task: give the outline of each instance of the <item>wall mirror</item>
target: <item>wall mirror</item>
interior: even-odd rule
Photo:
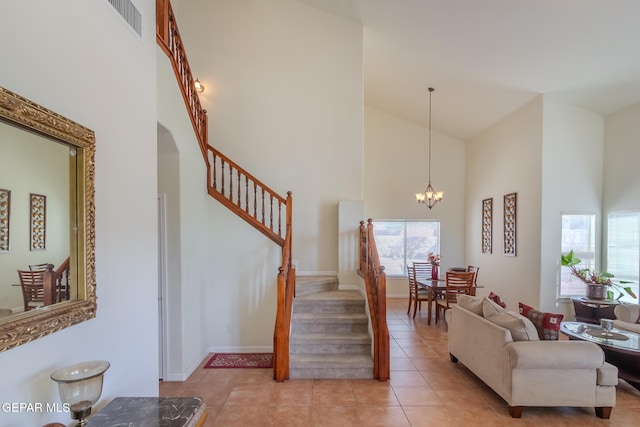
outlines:
[[[0,86],[0,209],[0,352],[9,349],[94,317],[96,312],[95,275],[94,164],[95,132]]]

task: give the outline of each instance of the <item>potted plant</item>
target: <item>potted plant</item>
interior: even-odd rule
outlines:
[[[613,281],[614,275],[607,272],[597,272],[589,268],[579,268],[578,265],[583,261],[575,255],[573,249],[570,252],[561,256],[561,265],[570,269],[571,274],[583,281],[587,286],[587,298],[592,299],[615,299],[620,299],[625,293],[634,298],[638,298],[630,287],[622,285],[632,282],[620,281],[617,283]],[[615,292],[618,292],[618,296],[615,298]]]

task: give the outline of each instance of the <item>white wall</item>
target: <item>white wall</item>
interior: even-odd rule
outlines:
[[[465,265],[464,249],[465,229],[464,217],[465,189],[465,146],[463,142],[432,130],[432,184],[436,190],[445,192],[444,201],[430,209],[415,202],[415,193],[424,191],[428,180],[428,131],[427,127],[399,118],[368,106],[365,109],[365,193],[366,216],[375,220],[390,219],[427,219],[440,221],[442,269]],[[407,278],[387,277],[387,296],[407,297],[408,292]]]
[[[466,225],[465,258],[467,263],[480,267],[477,284],[487,286],[477,293],[484,296],[493,291],[502,297],[509,309],[517,310],[519,300],[537,307],[539,302],[541,220],[540,216],[542,169],[542,129],[543,107],[542,97],[538,97],[503,119],[487,130],[467,142],[465,221]],[[517,192],[517,256],[507,256],[503,255],[503,195]],[[491,254],[482,254],[481,241],[482,200],[493,197],[493,250]]]
[[[640,145],[639,141],[640,135],[640,103],[638,103],[607,117],[605,121],[604,179],[604,213],[629,210],[640,210],[640,173],[638,173],[637,159],[640,158]]]
[[[363,168],[363,96],[362,27],[293,0],[260,0],[248,2],[183,0],[174,6],[178,22],[189,22],[180,27],[194,74],[204,83],[206,89],[201,98],[209,114],[209,142],[282,195],[293,191],[293,255],[298,261],[298,272],[338,272],[338,202],[342,200],[361,200]],[[229,246],[221,245],[216,252],[229,252]]]
[[[208,302],[205,297],[212,273],[209,246],[209,204],[211,199],[206,192],[206,167],[170,62],[166,55],[158,47],[158,123],[162,131],[158,137],[159,165],[158,193],[164,195],[166,220],[165,233],[165,269],[164,299],[166,336],[165,380],[184,380],[199,363],[206,353],[208,344],[205,339],[205,331],[210,328],[204,317]]]
[[[604,119],[599,115],[567,104],[557,100],[553,96],[545,95],[543,99],[543,134],[541,226],[540,297],[539,307],[543,310],[573,316],[573,307],[570,301],[558,301],[559,289],[561,241],[561,213],[596,213],[596,236],[600,235],[602,196]],[[596,260],[600,255],[600,238],[596,242]]]
[[[607,238],[607,215],[612,212],[631,211],[640,211],[640,173],[638,173],[637,160],[640,155],[640,119],[640,102],[609,116],[605,120],[604,180],[603,227],[603,262],[608,255],[606,246]]]
[[[97,310],[96,318],[0,354],[0,402],[60,402],[57,389],[49,377],[52,371],[68,364],[91,359],[105,359],[112,363],[106,374],[103,395],[98,407],[117,396],[154,396],[158,394],[157,331],[156,145],[156,55],[154,2],[150,0],[134,0],[143,17],[143,39],[138,38],[123,22],[107,1],[66,0],[55,2],[1,0],[0,5],[0,37],[7,42],[0,44],[0,84],[95,131],[97,144],[96,159],[96,234]],[[53,421],[70,422],[69,413],[1,413],[0,422],[1,427],[34,427]]]

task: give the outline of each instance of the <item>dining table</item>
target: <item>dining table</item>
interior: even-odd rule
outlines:
[[[419,278],[416,280],[419,287],[427,290],[427,324],[430,325],[431,324],[432,310],[432,306],[437,291],[444,291],[446,288],[446,281],[443,279],[423,278]]]
[[[417,281],[418,287],[427,290],[427,324],[430,325],[431,323],[432,311],[432,305],[435,300],[436,293],[439,291],[445,292],[446,288],[446,280],[438,278],[439,279],[427,278],[419,278],[415,281]],[[476,284],[473,288],[473,294],[475,297],[475,290],[478,288],[484,288],[484,286]]]

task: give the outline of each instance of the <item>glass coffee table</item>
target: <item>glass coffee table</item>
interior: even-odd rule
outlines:
[[[606,361],[617,367],[619,371],[619,377],[623,379],[640,391],[640,334],[622,329],[614,328],[610,330],[605,330],[598,325],[580,322],[562,322],[560,332],[572,339],[581,340],[595,343],[603,349]]]

